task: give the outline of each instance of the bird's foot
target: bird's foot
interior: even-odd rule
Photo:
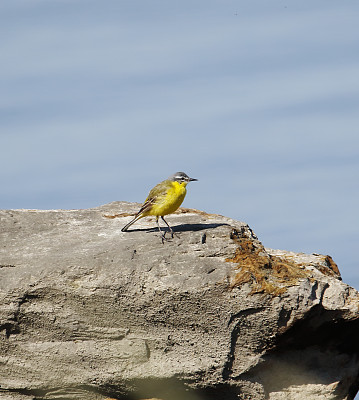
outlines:
[[[161,239],[163,244],[165,241],[169,241],[174,238],[175,234],[178,237],[180,237],[176,234],[171,230],[171,231],[168,232],[170,232],[171,236],[171,238],[167,238],[166,235],[166,233],[169,231],[164,231],[165,232],[161,233]]]
[[[162,243],[163,245],[165,241],[170,241],[173,237],[173,236],[170,238],[166,238],[164,233],[163,235],[162,233],[161,237]]]

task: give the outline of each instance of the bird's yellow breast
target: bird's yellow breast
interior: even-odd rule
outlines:
[[[169,181],[168,187],[164,194],[157,197],[156,202],[152,206],[151,210],[148,215],[162,216],[173,213],[179,208],[183,201],[186,195],[186,190],[187,182],[180,183],[176,181]]]

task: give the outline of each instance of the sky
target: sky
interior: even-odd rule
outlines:
[[[1,0],[0,5],[0,153],[1,209],[73,209],[94,207],[114,201],[142,202],[155,184],[178,170],[200,180],[189,184],[188,193],[183,206],[220,214],[248,223],[266,247],[300,252],[330,254],[339,267],[345,282],[359,290],[358,250],[359,100],[358,1],[318,0],[305,2],[297,0],[152,1],[126,0]]]

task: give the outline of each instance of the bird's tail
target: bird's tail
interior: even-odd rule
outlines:
[[[124,226],[121,230],[123,232],[127,231],[130,226],[138,220],[144,216],[141,214],[137,214],[128,224]]]

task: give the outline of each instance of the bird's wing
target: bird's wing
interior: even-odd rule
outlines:
[[[168,183],[167,181],[163,181],[155,186],[150,192],[145,201],[141,207],[138,213],[138,215],[145,212],[150,210],[153,204],[162,197],[166,196],[168,188]]]
[[[155,203],[156,199],[157,198],[150,198],[148,197],[141,207],[137,214],[138,215],[139,215],[145,212],[150,210],[153,204]]]

